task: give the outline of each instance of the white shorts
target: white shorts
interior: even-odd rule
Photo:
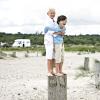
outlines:
[[[45,45],[46,53],[46,59],[55,59],[55,55],[53,47],[53,45]]]

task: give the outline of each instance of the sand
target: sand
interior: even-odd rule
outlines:
[[[38,57],[34,54],[29,54],[31,55],[27,58],[24,57],[24,53],[23,52],[17,53],[18,58],[12,58],[0,59],[0,100],[47,100],[48,96],[47,84],[47,70],[46,61],[45,57],[41,56]],[[95,80],[94,75],[91,74],[85,77],[80,77],[77,79],[76,80],[76,75],[79,71],[78,67],[83,66],[84,62],[84,57],[88,56],[92,58],[96,58],[99,59],[100,55],[100,53],[90,54],[85,54],[77,55],[77,53],[71,53],[67,52],[66,54],[65,52],[65,60],[63,69],[67,74],[68,78],[67,76],[67,95],[68,99],[66,100],[100,100],[100,92],[99,90],[95,88]]]

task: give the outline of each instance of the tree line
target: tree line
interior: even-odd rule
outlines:
[[[7,45],[12,45],[14,42],[14,40],[19,39],[30,39],[31,40],[31,44],[33,45],[37,45],[35,44],[39,45],[43,45],[44,43],[44,35],[42,34],[24,34],[19,32],[15,34],[9,33],[0,32],[0,42],[3,42],[9,44]],[[65,35],[64,37],[64,41],[65,45],[96,45],[100,46],[100,35],[95,34],[97,35],[90,35],[88,34],[84,35],[80,34],[81,35]]]

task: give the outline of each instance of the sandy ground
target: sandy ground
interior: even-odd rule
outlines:
[[[22,52],[21,53],[17,53],[18,58],[12,58],[0,59],[0,100],[47,100],[47,72],[46,61],[45,57],[40,56],[38,57],[37,57],[34,55],[27,58],[25,58]],[[84,57],[88,56],[94,58],[98,58],[99,60],[100,54],[100,53],[92,54],[87,54],[77,55],[77,53],[65,53],[65,60],[63,70],[64,68],[64,72],[66,72],[68,77],[67,78],[67,95],[68,99],[66,100],[100,100],[100,91],[95,88],[95,81],[94,76],[89,75],[86,77],[80,77],[77,79],[76,80],[76,75],[79,71],[77,68],[84,65]]]

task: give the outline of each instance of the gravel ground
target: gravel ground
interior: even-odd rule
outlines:
[[[12,58],[0,59],[0,100],[47,100],[47,72],[46,61],[45,57],[39,56],[40,57],[33,56],[26,58],[23,56],[23,52],[21,53],[17,53],[18,57],[19,58]],[[77,80],[76,78],[76,74],[81,70],[77,69],[79,66],[83,66],[84,62],[84,57],[87,56],[97,58],[99,59],[100,55],[99,53],[95,54],[87,54],[77,55],[77,53],[65,53],[65,60],[63,69],[67,74],[68,78],[67,76],[67,95],[68,99],[66,100],[100,100],[100,91],[95,88],[95,82],[94,75],[92,78],[91,74],[85,77],[79,77]]]

